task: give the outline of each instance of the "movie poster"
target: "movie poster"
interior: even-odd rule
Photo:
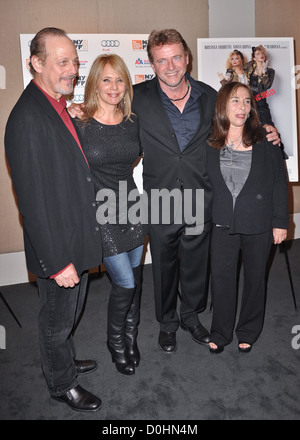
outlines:
[[[264,79],[251,77],[251,83],[255,84],[253,91],[256,100],[262,106],[268,105],[271,118],[281,137],[288,158],[286,162],[290,182],[298,182],[298,157],[296,99],[296,91],[294,63],[294,43],[293,38],[214,38],[206,39],[198,38],[197,42],[198,52],[198,79],[210,85],[218,91],[225,81],[238,80],[243,82],[247,80],[248,84],[252,65],[252,48],[262,46],[265,50],[268,59],[264,64]],[[244,71],[249,73],[238,78],[233,76],[232,54],[235,50],[243,54],[244,64],[248,66]]]

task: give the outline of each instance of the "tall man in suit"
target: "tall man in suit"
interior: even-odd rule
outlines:
[[[186,222],[185,218],[180,222],[171,218],[168,225],[161,220],[158,225],[149,223],[150,244],[154,282],[156,318],[161,326],[158,341],[159,348],[166,353],[172,353],[177,349],[176,332],[180,324],[182,328],[190,333],[194,341],[201,344],[209,344],[209,333],[199,321],[197,314],[205,309],[211,220],[211,203],[212,193],[205,166],[205,147],[213,117],[217,92],[206,84],[195,80],[186,73],[189,62],[189,51],[186,43],[178,31],[171,29],[158,31],[153,31],[148,40],[148,56],[156,77],[151,80],[134,86],[133,111],[139,116],[141,142],[144,153],[143,166],[143,185],[150,201],[149,209],[153,211],[150,194],[153,189],[182,190],[182,197],[179,203],[185,204],[185,190],[192,190],[195,196],[196,189],[204,189],[202,232],[197,234],[189,229],[195,227]],[[178,279],[180,283],[181,296],[180,317],[177,313]],[[273,132],[269,134],[270,140],[278,138],[278,134]],[[174,212],[181,208],[174,206]]]
[[[209,333],[198,320],[198,313],[204,310],[206,305],[206,291],[210,228],[211,187],[206,174],[204,153],[206,141],[212,121],[216,97],[216,91],[204,83],[196,81],[187,74],[187,67],[189,63],[189,53],[187,45],[181,35],[176,30],[168,29],[158,32],[153,31],[148,40],[148,57],[156,76],[153,80],[134,86],[133,111],[139,116],[141,144],[144,152],[143,169],[143,185],[150,201],[151,189],[179,189],[182,193],[182,199],[178,201],[184,205],[185,189],[204,189],[205,193],[203,210],[205,210],[203,230],[200,234],[188,234],[189,226],[183,217],[181,222],[170,219],[170,224],[163,224],[163,220],[156,224],[149,224],[149,232],[154,284],[156,318],[161,326],[158,341],[159,348],[164,352],[171,353],[177,349],[176,334],[179,324],[191,333],[193,339],[200,344],[209,344]],[[177,313],[178,279],[180,284],[181,298],[180,317]],[[179,208],[174,205],[174,213]],[[150,206],[151,212],[155,208]]]
[[[95,193],[92,175],[83,153],[73,125],[66,111],[66,102],[63,96],[72,93],[78,66],[78,57],[74,44],[61,29],[46,28],[37,33],[31,43],[30,67],[34,77],[21,96],[11,113],[7,123],[5,138],[5,148],[18,201],[18,205],[23,221],[25,251],[28,269],[36,275],[41,305],[39,316],[39,333],[42,369],[52,398],[67,404],[74,410],[83,411],[97,411],[101,405],[101,400],[78,384],[78,375],[88,373],[96,369],[97,365],[94,360],[77,360],[73,338],[73,331],[83,308],[86,292],[88,269],[99,265],[101,258],[101,240],[96,218]]]

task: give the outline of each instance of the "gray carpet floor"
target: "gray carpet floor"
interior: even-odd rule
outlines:
[[[194,426],[193,422],[204,420],[300,420],[300,334],[300,292],[300,239],[286,242],[298,309],[294,305],[284,253],[278,247],[270,260],[270,269],[268,279],[265,325],[261,336],[250,354],[242,354],[237,351],[237,339],[219,355],[212,355],[207,348],[192,341],[191,336],[179,328],[177,333],[178,349],[174,355],[163,354],[156,346],[159,328],[154,315],[152,272],[151,264],[144,266],[139,343],[142,359],[135,375],[128,377],[118,373],[106,348],[106,315],[110,283],[106,274],[90,274],[89,290],[84,314],[75,334],[78,359],[93,358],[98,362],[98,368],[95,372],[80,379],[80,384],[102,398],[102,408],[96,413],[84,413],[74,412],[65,405],[50,399],[40,368],[37,325],[39,301],[36,285],[32,283],[1,287],[1,291],[22,325],[21,329],[0,298],[0,324],[6,329],[6,348],[0,350],[0,420],[100,420],[103,426],[109,426],[109,421],[125,425],[125,421],[144,421],[149,424],[158,421],[185,422]],[[199,315],[201,322],[210,329],[211,318],[209,294],[207,309]],[[243,281],[241,272],[240,285]]]

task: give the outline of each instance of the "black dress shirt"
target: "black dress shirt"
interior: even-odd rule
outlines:
[[[185,79],[189,81],[191,88],[190,96],[182,113],[180,111],[172,102],[164,92],[160,89],[163,103],[175,133],[179,145],[180,151],[183,151],[193,137],[196,131],[199,126],[201,117],[197,100],[203,92],[201,85],[200,85],[187,74]]]

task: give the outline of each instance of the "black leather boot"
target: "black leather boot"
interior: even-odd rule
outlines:
[[[128,289],[112,283],[112,287],[109,299],[108,308],[107,335],[107,346],[112,356],[112,360],[115,364],[118,371],[123,374],[127,375],[131,375],[135,373],[135,368],[133,363],[129,358],[126,351],[125,338],[125,333],[126,317],[130,308],[135,290],[135,288]]]
[[[141,266],[133,268],[133,270],[136,286],[132,302],[126,318],[125,336],[125,340],[127,351],[128,358],[132,361],[135,367],[139,366],[140,360],[140,354],[137,343],[138,327],[140,319],[140,303],[142,283],[141,276]]]

